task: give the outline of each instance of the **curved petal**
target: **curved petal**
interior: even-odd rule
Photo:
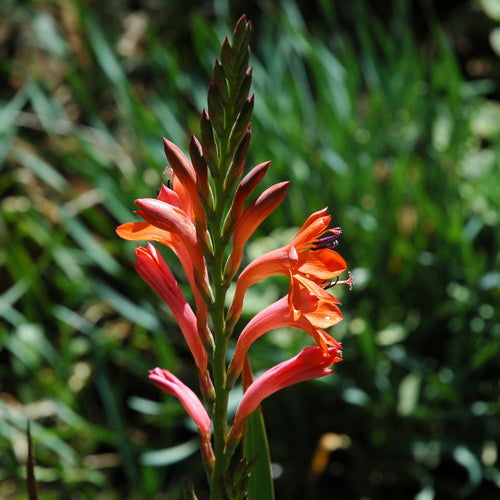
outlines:
[[[255,316],[251,320],[242,331],[238,339],[233,357],[228,370],[228,377],[229,383],[234,382],[241,372],[248,351],[253,342],[266,333],[274,329],[284,327],[291,327],[300,329],[312,336],[318,346],[326,351],[328,345],[340,346],[340,344],[327,334],[313,325],[305,314],[300,314],[295,318],[290,308],[288,295],[279,300],[264,309]]]
[[[240,438],[243,432],[245,420],[260,404],[262,400],[281,389],[296,383],[328,375],[333,371],[327,367],[341,360],[338,347],[330,347],[326,353],[320,347],[307,347],[296,356],[269,369],[252,383],[244,395],[237,409],[233,425],[228,440],[230,448]]]
[[[137,262],[135,266],[137,271],[144,280],[148,283],[170,308],[179,325],[197,366],[201,372],[205,371],[207,366],[207,354],[201,341],[197,326],[197,319],[181,291],[176,280],[168,266],[161,256],[150,243],[147,249],[142,247],[136,248],[136,258]]]
[[[338,276],[347,269],[347,263],[340,254],[333,250],[327,249],[321,249],[317,250],[304,250],[298,253],[298,261],[293,272],[300,273],[309,278],[315,278],[320,282],[330,280]]]
[[[283,199],[288,189],[289,180],[272,186],[266,190],[246,208],[242,215],[238,219],[233,238],[233,249],[227,263],[226,268],[231,275],[235,274],[240,265],[243,253],[244,246],[253,233],[266,217],[276,209]]]
[[[157,367],[149,372],[149,378],[158,388],[171,395],[177,397],[197,426],[199,431],[203,438],[210,439],[211,429],[211,420],[206,410],[200,400],[193,391],[170,372],[166,370]]]
[[[289,305],[296,315],[303,315],[315,328],[328,328],[340,322],[343,318],[342,314],[337,304],[341,304],[338,300],[328,292],[313,282],[299,275],[292,275],[289,297]]]
[[[291,243],[293,245],[299,249],[306,245],[310,245],[314,240],[328,228],[331,220],[331,216],[327,215],[327,208],[325,208],[312,214],[305,222]]]

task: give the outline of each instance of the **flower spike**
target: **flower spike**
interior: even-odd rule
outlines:
[[[251,25],[243,15],[237,23],[232,38],[225,38],[208,87],[207,107],[201,113],[199,138],[190,135],[189,158],[174,144],[164,137],[163,144],[169,167],[165,170],[171,178],[159,190],[156,198],[136,199],[140,221],[121,225],[116,232],[125,239],[136,241],[156,241],[170,248],[179,260],[192,292],[195,308],[189,304],[170,268],[152,244],[135,249],[135,269],[172,311],[194,360],[203,400],[169,371],[158,368],[150,371],[149,379],[161,390],[178,398],[196,425],[201,439],[201,449],[212,500],[247,497],[253,460],[242,459],[237,466],[232,456],[244,432],[247,419],[266,397],[290,385],[332,373],[331,365],[341,361],[341,344],[325,331],[343,319],[340,303],[329,291],[338,284],[352,285],[352,278],[338,280],[347,267],[345,260],[333,249],[338,246],[342,232],[339,227],[330,227],[331,219],[326,208],[312,214],[289,243],[259,257],[245,267],[238,277],[230,307],[226,307],[229,291],[240,268],[246,244],[259,225],[279,206],[286,194],[289,182],[279,182],[250,199],[267,172],[270,162],[261,163],[244,175],[251,137],[251,117],[254,107],[254,96],[251,91],[252,69],[249,65]],[[267,332],[280,327],[295,328],[309,335],[315,343],[292,358],[269,369],[254,381],[249,356],[251,345]],[[265,306],[244,326],[237,340],[232,358],[227,366],[229,338],[241,315],[246,291],[259,281],[276,274],[289,278],[289,293],[272,304]],[[232,427],[228,430],[228,396],[236,381],[241,375],[244,394],[236,411]],[[195,499],[196,494],[192,485],[185,489],[186,498]],[[264,496],[273,497],[271,486]]]

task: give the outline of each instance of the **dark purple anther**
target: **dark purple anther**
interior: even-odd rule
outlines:
[[[341,227],[337,227],[330,230],[332,234],[323,238],[319,238],[314,242],[313,247],[316,250],[326,248],[334,248],[339,244],[338,239],[342,233]]]

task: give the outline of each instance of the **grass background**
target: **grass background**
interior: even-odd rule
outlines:
[[[175,399],[162,396],[146,379],[147,369],[159,365],[173,370],[183,381],[195,383],[191,361],[169,312],[132,270],[132,244],[115,237],[114,226],[132,219],[133,199],[153,195],[163,179],[162,134],[185,149],[189,130],[197,131],[212,66],[221,41],[243,11],[254,21],[253,52],[255,105],[250,165],[272,159],[266,183],[293,180],[286,201],[263,225],[248,247],[248,260],[284,242],[311,212],[328,205],[344,231],[340,248],[357,280],[353,292],[337,289],[346,319],[330,332],[343,343],[345,360],[331,377],[278,392],[264,404],[279,499],[357,498],[495,498],[499,490],[498,444],[500,328],[498,324],[498,218],[500,139],[498,4],[491,0],[467,2],[352,1],[276,2],[164,2],[4,0],[0,12],[0,498],[25,498],[26,418],[31,420],[41,498],[180,498],[182,476],[192,475],[203,499],[204,484],[194,430]],[[294,332],[276,331],[254,345],[251,358],[258,371],[295,354],[309,340]],[[269,279],[251,290],[246,302],[247,318],[282,294],[287,284]],[[348,436],[347,447],[331,452],[316,475],[309,470],[322,436],[329,432]]]

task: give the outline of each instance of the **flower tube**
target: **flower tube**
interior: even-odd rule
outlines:
[[[192,390],[166,369],[157,368],[149,371],[149,379],[160,389],[165,392],[178,398],[180,402],[197,426],[200,435],[203,457],[208,464],[212,463],[214,459],[210,440],[211,438],[211,420],[201,401]]]
[[[289,295],[270,305],[253,317],[243,330],[238,339],[233,357],[228,370],[228,384],[233,384],[243,368],[245,356],[253,342],[266,333],[274,329],[282,327],[293,327],[301,329],[313,337],[317,345],[325,351],[331,346],[341,347],[339,343],[321,329],[331,327],[342,320],[342,314],[337,305],[338,301],[326,291],[318,287],[321,292],[318,296],[305,287],[296,284],[291,290]],[[292,282],[296,281],[295,277]]]
[[[281,389],[300,382],[326,376],[334,371],[327,367],[341,360],[339,347],[332,346],[325,352],[317,346],[305,348],[296,356],[273,367],[265,372],[252,383],[244,394],[236,412],[233,425],[228,438],[228,450],[234,449],[238,442],[244,430],[244,425],[247,418],[260,404],[264,399]]]
[[[197,366],[200,372],[206,371],[207,365],[207,354],[199,337],[197,326],[197,321],[196,317],[181,291],[176,280],[167,264],[152,244],[148,244],[148,248],[138,247],[135,252],[137,263],[134,265],[138,273],[155,291],[164,301],[170,308],[179,325]]]
[[[308,218],[292,241],[287,245],[267,253],[256,259],[243,270],[237,281],[235,293],[228,317],[229,331],[233,328],[241,314],[245,292],[250,286],[270,276],[278,274],[289,275],[299,275],[319,285],[339,276],[348,267],[342,256],[332,249],[338,244],[338,239],[341,233],[341,228],[328,228],[332,217],[326,214],[326,208],[313,214]]]

